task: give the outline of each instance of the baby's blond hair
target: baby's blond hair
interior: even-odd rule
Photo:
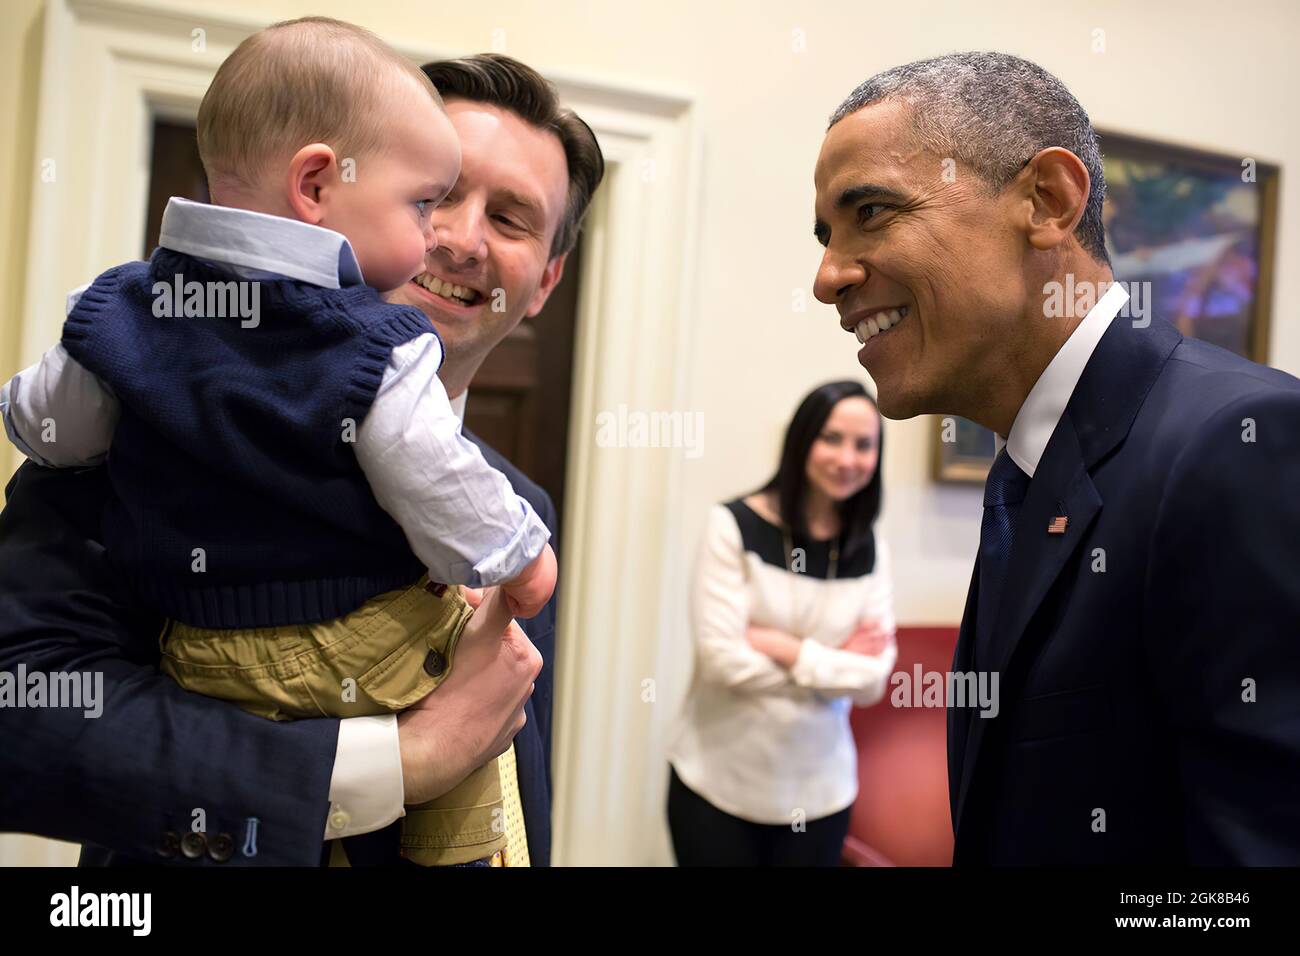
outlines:
[[[274,24],[245,39],[220,66],[200,106],[196,125],[200,156],[214,193],[223,188],[254,188],[271,161],[290,158],[300,147],[317,141],[329,145],[340,160],[358,157],[377,148],[384,140],[382,98],[397,88],[404,75],[421,86],[441,109],[442,100],[425,73],[363,27],[324,17],[308,17]]]

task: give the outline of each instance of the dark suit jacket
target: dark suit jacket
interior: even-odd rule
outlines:
[[[987,667],[1000,673],[1000,712],[995,719],[950,706],[948,714],[950,798],[955,832],[954,863],[961,864],[1300,864],[1300,380],[1183,335],[1160,319],[1143,329],[1118,316],[1099,343],[1043,455],[1022,507]],[[976,563],[954,661],[954,672],[969,671],[980,573]],[[1047,534],[1049,521],[1067,515],[1065,534]]]
[[[0,671],[91,671],[103,673],[103,713],[94,720],[80,709],[0,709],[0,831],[25,832],[83,844],[82,865],[113,865],[154,862],[192,866],[219,865],[320,865],[338,726],[336,718],[275,722],[248,715],[236,706],[183,691],[158,672],[160,619],[135,605],[98,543],[102,506],[108,489],[105,469],[51,470],[25,463],[11,481],[0,523]],[[540,615],[522,625],[546,661],[526,710],[527,723],[515,741],[523,811],[532,865],[550,865],[550,731],[555,615],[555,598]],[[345,841],[352,864],[396,864],[397,825]],[[495,452],[466,432],[532,505],[554,534],[554,511],[548,495]],[[207,839],[193,859],[177,849],[175,837],[187,834],[196,808],[205,810]],[[241,853],[251,818],[256,818],[257,855],[250,858]],[[234,853],[222,852],[221,833],[229,835]]]

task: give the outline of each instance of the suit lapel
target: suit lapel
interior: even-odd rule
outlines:
[[[1004,681],[1015,651],[1033,617],[1104,504],[1089,474],[1097,463],[1125,438],[1145,397],[1182,336],[1169,324],[1155,319],[1148,328],[1134,329],[1128,320],[1117,315],[1090,358],[1032,478],[1019,518],[986,666],[999,675],[1000,717],[1019,691]],[[974,708],[949,709],[950,793],[954,831],[959,833],[980,751],[990,723],[998,718],[981,718]],[[969,669],[978,591],[978,561],[953,662],[956,673]],[[1068,518],[1064,533],[1048,533],[1049,522],[1061,517]]]
[[[1013,690],[1006,683],[1007,667],[1027,625],[1103,505],[1086,470],[1072,424],[1064,417],[1056,430],[1033,477],[1018,519],[1014,544],[991,640],[989,659],[983,667],[999,675],[999,714],[1005,713],[1004,702]],[[960,821],[987,727],[995,718],[982,718],[974,708],[964,708],[969,726],[953,820]],[[1047,534],[1048,523],[1060,515],[1068,518],[1065,534]],[[963,636],[973,640],[973,616],[970,628],[963,624]]]

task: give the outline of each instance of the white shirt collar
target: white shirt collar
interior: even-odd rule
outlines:
[[[453,411],[463,424],[464,420],[465,407],[467,402],[468,390],[455,397],[449,399],[450,405]]]
[[[240,267],[240,274],[253,279],[253,273],[282,276],[330,289],[359,284],[364,281],[352,248],[346,237],[335,231],[295,220],[242,209],[195,202],[172,196],[163,214],[159,244],[168,249],[218,263]]]
[[[1100,340],[1129,297],[1125,288],[1115,281],[1096,303],[1058,351],[1029,392],[1014,421],[1007,439],[995,434],[996,452],[1006,445],[1010,456],[1025,474],[1032,478],[1050,439],[1076,387],[1086,365]]]

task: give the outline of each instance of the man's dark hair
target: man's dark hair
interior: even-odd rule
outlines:
[[[1105,193],[1105,180],[1098,140],[1087,113],[1060,80],[1033,62],[993,51],[950,54],[905,64],[872,76],[853,91],[832,115],[829,126],[867,106],[892,98],[908,104],[921,144],[940,156],[963,160],[992,190],[1001,191],[1040,150],[1051,147],[1065,148],[1080,158],[1090,177],[1090,190],[1084,212],[1075,232],[1080,244],[1098,262],[1109,264],[1104,242],[1102,211]]]
[[[552,258],[571,251],[577,240],[581,224],[596,189],[603,178],[605,165],[602,153],[592,130],[577,114],[561,105],[555,87],[535,70],[519,61],[505,55],[489,53],[427,64],[421,67],[444,99],[458,98],[493,105],[511,112],[535,127],[555,134],[563,145],[568,169],[568,189],[564,215],[557,228],[550,252]]]
[[[862,397],[875,407],[875,401],[862,384],[852,379],[822,384],[805,397],[794,414],[786,431],[778,470],[761,491],[776,491],[781,521],[794,534],[809,538],[805,509],[809,492],[807,462],[813,444],[817,439],[836,405],[845,398]],[[848,499],[836,505],[841,522],[840,548],[846,557],[870,542],[874,545],[873,525],[880,513],[883,491],[883,420],[877,446],[878,452],[876,471],[867,485]]]

